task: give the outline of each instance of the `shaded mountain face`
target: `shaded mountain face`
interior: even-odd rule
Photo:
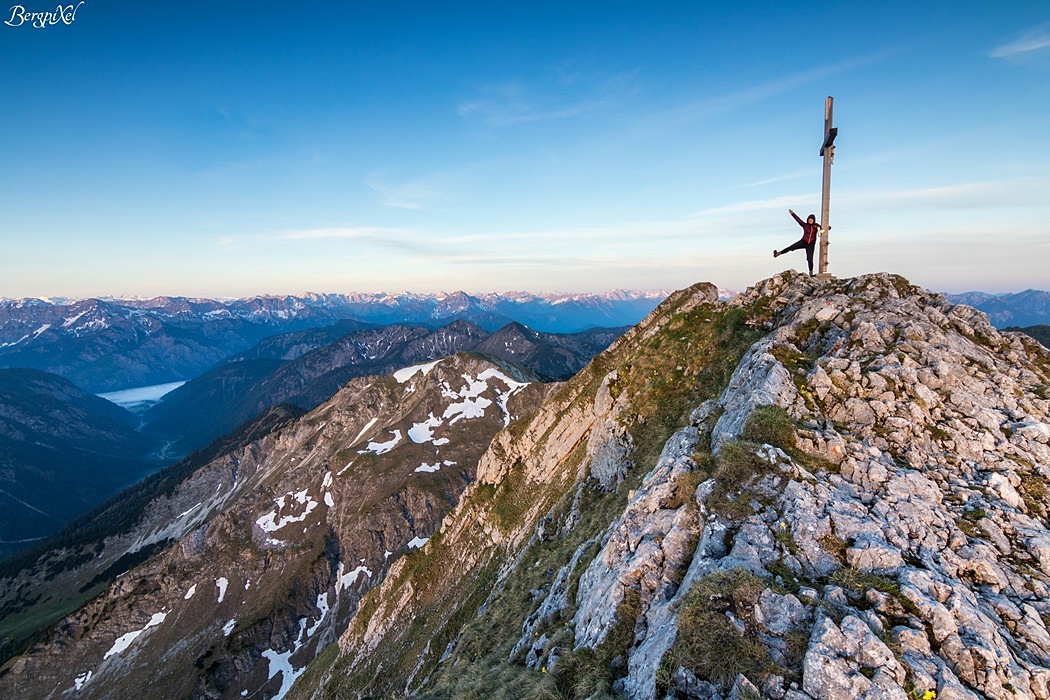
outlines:
[[[434,329],[460,318],[492,332],[514,320],[548,331],[577,331],[596,326],[620,326],[636,322],[663,298],[663,294],[627,292],[577,295],[485,295],[477,298],[459,291],[451,295],[316,295],[261,297],[224,301],[163,297],[146,300],[83,300],[58,305],[32,298],[0,302],[0,367],[29,367],[61,375],[95,393],[188,380],[234,354],[245,351],[264,338],[286,332],[329,326],[341,320],[367,325],[420,324]],[[283,359],[294,359],[295,350],[290,348]],[[346,326],[343,334],[355,328]]]
[[[202,474],[214,476],[214,463],[224,464],[223,458],[231,454],[251,460],[253,444],[298,418],[304,413],[287,406],[279,406],[268,410],[216,442],[120,491],[41,541],[0,562],[0,664],[26,647],[38,634],[103,591],[121,575],[171,544],[171,539],[179,530],[165,531],[164,526],[172,514],[161,505],[170,502],[174,493]],[[154,534],[143,537],[143,529]],[[160,533],[156,534],[156,524],[160,522]]]
[[[628,328],[599,328],[573,334],[554,334],[538,332],[517,323],[507,325],[478,343],[472,350],[502,358],[528,368],[547,380],[562,381],[570,378],[586,365],[594,355],[608,347],[613,341],[625,332]]]
[[[183,453],[202,446],[268,407],[287,402],[308,411],[334,394],[345,382],[354,377],[388,373],[400,367],[466,351],[479,352],[520,365],[547,379],[567,379],[621,334],[624,329],[594,329],[577,334],[561,335],[540,333],[512,323],[491,335],[480,327],[464,321],[457,321],[437,329],[398,325],[354,330],[325,345],[310,347],[329,338],[335,329],[304,331],[270,338],[168,394],[144,415],[145,430],[156,438],[173,442],[172,450]]]
[[[107,539],[100,552],[111,559],[158,544],[179,541],[125,574],[102,595],[56,628],[51,641],[13,663],[0,680],[0,693],[37,697],[72,689],[81,697],[126,697],[147,692],[159,697],[210,697],[273,696],[288,690],[296,673],[343,630],[364,592],[384,577],[391,563],[401,558],[419,559],[419,550],[474,477],[477,462],[495,433],[538,404],[548,387],[517,381],[513,372],[471,356],[461,355],[398,371],[392,377],[355,379],[318,409],[262,439],[211,461],[149,504],[134,527]],[[40,569],[4,581],[6,597],[27,589]],[[40,596],[64,576],[87,574],[67,570],[35,592]],[[60,653],[52,643],[69,648]]]
[[[266,336],[290,327],[286,319],[256,315],[245,318],[234,315],[218,302],[205,301],[173,300],[152,305],[106,302],[93,299],[65,305],[27,304],[21,301],[0,304],[0,366],[36,368],[63,376],[89,391],[102,392],[190,379],[230,355],[248,348]],[[327,316],[312,325],[330,324],[335,319]],[[309,320],[292,320],[297,327],[308,325]]]
[[[140,478],[157,466],[148,457],[159,445],[150,438],[136,432],[137,418],[113,404],[83,391],[61,377],[29,369],[0,369],[0,503],[0,556],[8,556],[49,534],[121,488]]]
[[[987,314],[991,323],[999,329],[1010,327],[1043,325],[1050,324],[1050,292],[1030,289],[1022,292],[998,295],[976,292],[944,295],[953,303],[970,305]]]

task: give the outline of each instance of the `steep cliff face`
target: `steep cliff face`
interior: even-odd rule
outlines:
[[[129,571],[100,596],[60,623],[43,642],[8,664],[0,681],[0,694],[9,697],[128,697],[150,693],[162,697],[271,697],[283,695],[317,652],[337,638],[364,592],[383,578],[392,563],[423,545],[475,475],[478,460],[496,432],[538,403],[548,388],[514,379],[514,372],[473,356],[460,355],[401,370],[389,377],[354,379],[326,404],[280,430],[206,465],[146,508],[137,526],[99,550],[139,551],[151,545],[175,543]]]
[[[728,303],[716,303],[705,288],[678,293],[566,385],[525,424],[501,434],[483,458],[475,482],[421,553],[397,563],[382,585],[369,593],[335,652],[321,657],[292,691],[291,697],[713,698],[1050,698],[1050,532],[1046,529],[1050,495],[1050,358],[1045,348],[1019,334],[999,334],[978,311],[949,303],[888,274],[821,283],[789,273],[763,282]]]

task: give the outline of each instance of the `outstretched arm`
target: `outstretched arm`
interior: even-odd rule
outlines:
[[[789,209],[789,212],[794,219],[799,223],[799,225],[804,227],[807,225],[806,224],[793,210]]]

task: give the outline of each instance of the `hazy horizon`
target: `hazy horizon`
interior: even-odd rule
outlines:
[[[81,301],[93,299],[104,301],[146,301],[158,298],[172,298],[210,300],[222,302],[258,298],[273,298],[335,295],[350,296],[359,295],[388,296],[411,295],[425,297],[442,297],[462,292],[472,296],[496,295],[506,297],[522,294],[528,294],[536,296],[555,295],[573,296],[598,295],[617,293],[642,294],[658,293],[668,295],[680,289],[636,289],[615,288],[603,290],[571,291],[546,289],[536,290],[517,289],[511,290],[494,290],[490,289],[470,290],[461,289],[430,291],[416,291],[401,289],[388,289],[333,291],[303,290],[291,292],[266,292],[252,293],[236,296],[215,296],[168,293],[149,295],[123,294],[109,294],[78,296],[48,295],[18,297],[0,296],[1,301],[16,301],[24,299],[34,299],[54,303],[62,301]],[[1031,287],[1003,291],[971,288],[951,289],[933,289],[919,284],[930,292],[956,295],[971,293],[981,293],[996,296],[1003,296],[1031,291],[1043,291],[1050,292],[1050,288],[1046,289]],[[735,288],[718,285],[720,291],[739,293],[751,286]],[[698,280],[694,284],[708,280]]]

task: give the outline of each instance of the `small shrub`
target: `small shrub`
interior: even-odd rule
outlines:
[[[830,581],[834,584],[863,596],[867,590],[872,589],[900,598],[900,584],[886,577],[875,574],[861,572],[854,568],[843,568],[836,572],[830,577]]]
[[[818,542],[822,547],[826,551],[844,566],[846,559],[846,553],[847,545],[845,541],[833,534],[829,534],[819,538]]]
[[[746,440],[762,444],[767,444],[786,450],[791,450],[795,448],[797,443],[794,420],[789,416],[786,410],[778,406],[768,405],[756,407],[752,412],[746,422],[741,436]]]
[[[965,518],[960,518],[955,521],[958,528],[969,537],[974,538],[980,537],[980,532],[974,523],[974,522]]]

